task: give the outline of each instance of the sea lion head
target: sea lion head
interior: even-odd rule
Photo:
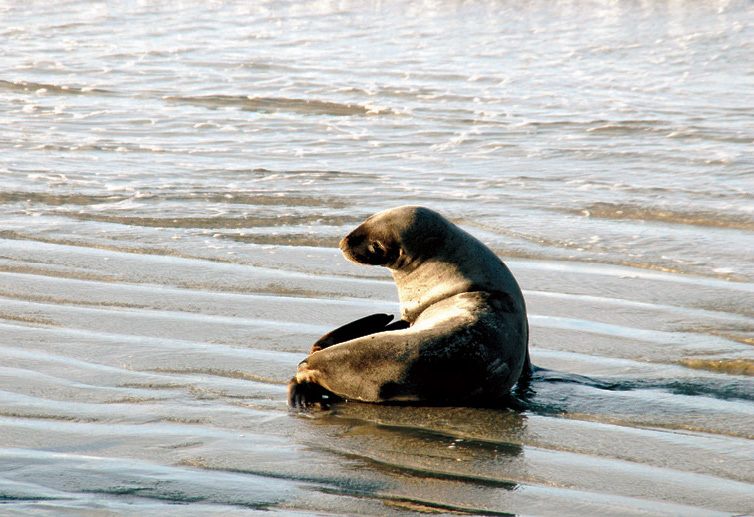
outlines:
[[[451,222],[435,211],[420,206],[402,206],[375,213],[341,240],[340,248],[347,259],[355,263],[384,266],[390,269],[399,292],[402,319],[411,323],[429,306],[441,300],[468,291],[502,292],[513,296],[523,311],[524,303],[520,288],[510,272],[497,255],[480,241]]]
[[[404,206],[386,210],[373,215],[342,239],[340,243],[340,248],[346,258],[353,262],[364,264],[384,266],[394,270],[399,270],[418,265],[422,260],[437,254],[441,247],[446,245],[449,222],[438,213],[426,208],[417,206]]]

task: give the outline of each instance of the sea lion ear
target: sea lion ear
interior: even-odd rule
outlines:
[[[377,257],[381,256],[385,254],[386,249],[384,245],[381,241],[377,240],[373,240],[367,245],[367,249],[369,253]]]
[[[395,246],[391,246],[384,241],[379,239],[373,239],[366,247],[369,254],[369,262],[374,265],[387,265],[393,263],[399,256],[400,249]]]

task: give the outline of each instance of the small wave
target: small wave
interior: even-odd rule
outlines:
[[[509,260],[505,263],[523,269],[530,269],[544,271],[556,271],[623,278],[639,278],[648,280],[682,284],[728,290],[733,290],[747,292],[754,292],[754,283],[750,282],[725,280],[697,275],[679,275],[672,271],[649,264],[623,262],[618,264],[602,263],[587,260],[579,261],[573,259],[557,261],[543,259],[541,256],[532,254],[523,256],[528,261],[517,261]],[[500,251],[496,250],[500,255],[513,256],[506,250]]]
[[[558,120],[524,120],[517,126],[526,128],[529,127],[537,129],[568,129],[583,130],[587,132],[605,132],[603,131],[630,132],[654,131],[660,128],[667,128],[669,124],[665,121],[656,119],[635,119],[613,120],[601,119],[583,120],[562,119]]]
[[[185,217],[174,218],[168,217],[161,218],[79,213],[58,212],[57,215],[73,218],[79,220],[147,227],[170,228],[199,228],[230,229],[306,225],[315,224],[319,225],[338,226],[360,222],[362,217],[346,216],[332,216],[317,214],[296,216],[292,215],[231,217]]]
[[[584,123],[577,122],[569,125],[573,127],[585,127],[586,133],[601,134],[612,136],[631,135],[639,133],[650,133],[673,139],[707,140],[740,144],[751,144],[752,136],[712,130],[708,128],[699,126],[677,126],[668,121],[656,120],[632,120],[596,120]],[[557,127],[561,122],[537,124],[542,126],[549,125]]]
[[[230,107],[235,107],[245,110],[263,112],[290,112],[306,114],[342,116],[360,116],[384,114],[391,114],[392,110],[385,108],[378,108],[355,104],[348,104],[312,99],[303,99],[276,97],[258,97],[238,95],[208,95],[204,96],[167,96],[163,98],[170,102],[193,104],[211,108]]]
[[[52,320],[39,316],[31,315],[11,314],[7,314],[0,311],[0,321],[13,321],[33,325],[53,326],[57,326],[56,322]]]
[[[727,339],[741,343],[750,345],[754,345],[754,337],[748,337],[730,333],[728,332],[718,332],[712,331],[711,334],[715,335],[719,335]]]
[[[743,350],[746,346],[719,336],[703,335],[687,332],[658,330],[606,323],[589,319],[536,314],[529,312],[528,317],[530,325],[536,327],[595,334],[644,342],[660,344],[666,346],[673,345],[690,349],[697,347],[712,346],[728,350]]]
[[[4,410],[0,410],[0,416],[3,417],[18,419],[25,419],[49,421],[80,423],[96,423],[100,421],[95,418],[81,416],[61,415],[54,414],[34,413],[10,411],[2,409]]]
[[[650,120],[625,120],[621,121],[596,121],[587,128],[585,132],[592,133],[610,133],[619,135],[626,134],[630,134],[644,132],[655,132],[667,129],[663,122]]]
[[[220,174],[234,178],[249,176],[263,176],[280,177],[293,176],[297,178],[315,179],[319,181],[325,181],[335,179],[355,179],[372,181],[380,178],[379,174],[360,171],[359,172],[327,169],[272,169],[260,167],[251,169],[244,168],[206,169],[199,170],[198,173],[206,175],[218,176]]]
[[[155,368],[147,371],[158,373],[162,373],[186,375],[203,375],[217,377],[222,377],[232,379],[240,379],[265,384],[282,384],[279,380],[251,373],[245,371],[214,368],[186,368],[182,369],[176,368]]]
[[[680,364],[687,367],[734,375],[739,375],[754,376],[754,360],[744,359],[710,359],[688,358],[680,361]]]
[[[226,472],[199,471],[185,467],[161,466],[148,461],[109,457],[105,458],[74,454],[53,453],[45,451],[6,448],[0,450],[4,470],[8,472],[9,466],[12,472],[7,476],[11,482],[29,483],[33,480],[46,490],[69,490],[74,494],[95,494],[101,499],[126,496],[137,496],[142,500],[148,499],[180,504],[199,502],[219,504],[227,507],[263,509],[285,500],[296,493],[296,486],[289,481],[247,474],[242,475]],[[66,472],[66,476],[60,477],[59,472]]]
[[[184,194],[157,194],[145,195],[141,199],[155,198],[159,200],[186,201],[200,200],[206,202],[264,206],[280,206],[291,207],[296,206],[307,207],[326,206],[332,208],[343,208],[349,205],[343,201],[327,197],[319,197],[291,194],[273,195],[251,192],[191,192]],[[0,193],[0,201],[3,199]]]
[[[220,237],[226,239],[249,244],[264,245],[317,247],[324,248],[336,248],[340,239],[335,236],[329,237],[314,233],[310,234],[221,234]]]
[[[91,205],[103,203],[122,201],[127,198],[124,196],[104,195],[66,194],[56,194],[41,192],[34,192],[13,191],[9,192],[0,192],[0,204],[16,203],[21,202],[42,204],[55,206],[68,205]]]
[[[710,211],[698,211],[694,212],[654,207],[644,207],[632,205],[600,202],[592,204],[577,212],[589,217],[650,221],[697,226],[736,229],[754,231],[754,221],[743,214],[738,215],[734,217],[728,214],[723,214]]]
[[[477,507],[464,506],[437,501],[427,498],[412,497],[383,493],[365,493],[352,489],[336,490],[321,486],[318,491],[324,494],[340,496],[345,495],[357,499],[375,499],[382,502],[385,507],[392,507],[414,513],[435,514],[478,515],[509,517],[516,515],[512,513],[487,509],[483,504]]]
[[[348,477],[344,477],[336,473],[302,469],[291,472],[277,472],[268,468],[262,468],[252,465],[245,465],[237,467],[233,467],[226,464],[220,465],[206,457],[189,457],[181,460],[177,465],[200,469],[211,472],[219,472],[229,474],[239,474],[257,476],[288,481],[324,484],[328,485],[334,489],[343,490],[351,489],[363,493],[371,493],[385,488],[384,484],[378,481],[365,481]]]
[[[153,193],[139,194],[139,200],[176,201],[195,201],[262,206],[310,207],[325,206],[331,208],[343,208],[348,205],[343,201],[332,198],[313,197],[302,195],[274,195],[251,192],[219,192],[190,192],[173,194]],[[0,192],[0,204],[21,203],[28,203],[41,204],[52,206],[73,205],[92,205],[117,202],[123,201],[132,197],[123,195],[91,195],[79,193],[54,193],[23,191]],[[97,150],[106,150],[101,147]],[[70,146],[65,149],[70,151]]]
[[[33,92],[44,91],[49,93],[75,95],[94,94],[110,94],[111,92],[103,89],[86,87],[77,87],[65,85],[56,85],[52,84],[23,81],[13,82],[15,81],[0,80],[0,90],[23,92]]]

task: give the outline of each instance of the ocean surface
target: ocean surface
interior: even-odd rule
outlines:
[[[0,2],[0,515],[212,515],[281,514],[409,515],[423,513],[562,515],[732,515],[754,513],[754,4],[750,1],[446,1],[92,2]],[[373,212],[406,203],[434,207],[490,246],[510,267],[524,290],[529,310],[532,360],[542,368],[525,411],[341,404],[328,411],[296,413],[286,407],[286,383],[318,335],[362,315],[398,311],[397,293],[387,270],[348,264],[336,248],[339,239]]]

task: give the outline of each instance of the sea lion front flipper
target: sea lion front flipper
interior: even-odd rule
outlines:
[[[404,320],[399,320],[386,325],[381,331],[387,331],[400,330],[405,329],[410,327],[410,323]]]
[[[378,313],[355,320],[331,331],[319,338],[312,346],[310,353],[313,353],[339,343],[386,330],[396,330],[385,328],[394,316],[382,313]],[[391,326],[401,322],[394,322]]]
[[[288,403],[290,407],[300,409],[306,409],[316,405],[325,410],[332,403],[342,400],[341,398],[315,383],[310,381],[297,381],[295,377],[288,383]]]

